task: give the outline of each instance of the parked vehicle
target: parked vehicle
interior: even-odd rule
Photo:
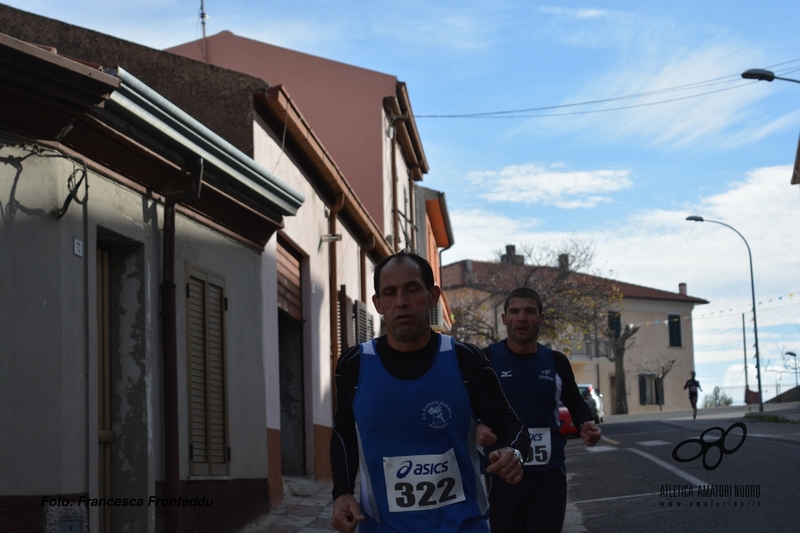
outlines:
[[[577,427],[574,424],[568,409],[561,403],[559,406],[559,420],[561,425],[560,429],[560,433],[566,436],[573,435],[577,435],[578,433]]]
[[[604,421],[604,412],[602,399],[603,395],[597,392],[592,384],[578,384],[578,387],[584,399],[592,411],[593,420],[598,424]]]

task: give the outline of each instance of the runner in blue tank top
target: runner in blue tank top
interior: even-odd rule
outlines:
[[[524,476],[520,484],[513,486],[500,482],[495,475],[488,475],[491,533],[505,533],[560,532],[563,525],[567,496],[565,464],[565,437],[561,435],[558,413],[560,401],[568,408],[586,446],[594,446],[601,438],[601,431],[593,422],[590,408],[584,401],[577,386],[569,361],[565,355],[538,343],[539,328],[545,318],[540,296],[531,288],[514,289],[506,298],[502,318],[508,332],[507,340],[493,344],[485,351],[490,358],[510,404],[529,429],[533,455],[523,466]],[[478,427],[478,444],[490,452],[497,444],[491,423],[483,421]]]
[[[430,331],[430,311],[440,296],[429,264],[418,255],[402,252],[382,261],[375,269],[376,296],[372,300],[385,321],[387,335],[348,350],[336,365],[337,406],[331,443],[334,506],[332,526],[341,532],[351,533],[358,525],[361,532],[488,532],[488,502],[478,469],[476,418],[492,422],[502,446],[491,454],[489,470],[497,475],[500,483],[517,483],[522,477],[522,460],[529,455],[530,445],[527,431],[506,400],[494,371],[478,348]],[[361,504],[353,496],[357,471],[361,481]]]

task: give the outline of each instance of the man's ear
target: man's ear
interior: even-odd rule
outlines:
[[[429,292],[429,307],[431,308],[435,307],[438,302],[441,295],[441,290],[438,285],[434,285]]]
[[[380,300],[377,295],[373,295],[372,298],[373,305],[374,305],[377,311],[380,315],[383,315],[383,312],[381,308],[380,301]]]
[[[502,323],[505,327],[506,326],[508,325],[506,321],[506,317],[505,313],[502,313],[501,316]]]

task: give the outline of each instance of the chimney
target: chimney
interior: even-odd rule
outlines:
[[[687,294],[687,288],[686,283],[679,283],[679,294],[686,296]]]
[[[563,271],[564,272],[568,272],[569,270],[569,254],[559,254],[558,259],[558,264],[559,270]]]
[[[472,260],[467,259],[466,262],[466,267],[465,280],[467,284],[473,284],[477,283],[477,272],[473,268],[473,264]]]
[[[506,254],[501,256],[501,262],[505,263],[516,264],[520,265],[524,264],[524,256],[516,254],[515,249],[515,245],[506,245]]]

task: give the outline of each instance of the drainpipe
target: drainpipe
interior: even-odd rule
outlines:
[[[409,172],[408,177],[409,203],[407,216],[415,222],[412,223],[408,221],[411,226],[410,232],[411,234],[411,248],[415,250],[419,253],[420,251],[416,249],[417,226],[418,222],[416,219],[416,214],[414,210],[415,203],[414,200],[415,193],[413,176],[413,172]],[[422,252],[427,256],[427,250]]]
[[[331,379],[332,401],[332,411],[335,417],[336,401],[335,372],[339,357],[339,345],[336,341],[338,335],[339,325],[339,321],[337,313],[337,307],[338,303],[337,292],[338,281],[337,274],[337,252],[336,241],[332,239],[329,242],[329,283],[330,289],[329,302],[330,310],[331,362]],[[345,194],[339,194],[336,198],[335,204],[331,206],[329,210],[328,227],[328,233],[335,236],[337,229],[337,215],[344,206],[345,198]]]
[[[392,121],[391,130],[391,161],[392,183],[392,213],[393,235],[393,252],[399,252],[399,230],[398,197],[398,180],[396,164],[396,130],[394,126],[394,121]]]
[[[398,194],[398,181],[396,158],[397,137],[395,123],[407,120],[409,116],[403,115],[398,116],[391,113],[388,117],[390,125],[391,151],[392,192],[392,198],[393,250],[394,254],[399,251],[399,217]]]
[[[180,471],[178,373],[175,267],[175,205],[180,202],[199,198],[203,172],[203,160],[199,157],[192,166],[192,178],[190,190],[165,195],[164,219],[162,301],[162,339],[164,410],[164,439],[165,495],[167,499],[180,499]],[[181,533],[180,506],[172,505],[166,508],[166,531],[173,533]]]

